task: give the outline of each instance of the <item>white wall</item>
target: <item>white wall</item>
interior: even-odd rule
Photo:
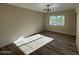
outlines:
[[[76,11],[77,13],[77,20],[76,31],[76,41],[78,50],[79,52],[79,9],[78,7]]]
[[[75,15],[75,10],[66,10],[68,11],[55,12],[46,14],[44,17],[45,17],[44,22],[45,20],[45,29],[51,31],[62,33],[73,35],[75,36],[75,31],[76,33],[75,26],[75,20],[76,22]],[[49,17],[52,16],[57,16],[58,15],[64,15],[65,17],[65,25],[63,26],[55,26],[51,25],[50,27],[49,22]]]
[[[11,43],[16,40],[20,37],[22,36],[26,37],[33,34],[41,31],[42,29],[43,31],[43,14],[41,14],[41,13],[26,9],[18,7],[13,6],[6,4],[0,4],[0,47],[2,47]]]

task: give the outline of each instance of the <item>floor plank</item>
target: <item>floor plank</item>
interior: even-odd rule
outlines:
[[[49,37],[53,38],[54,40],[44,46],[30,54],[31,55],[78,55],[79,54],[77,50],[76,43],[76,38],[75,37],[63,34],[61,34],[53,32],[48,31],[44,31],[39,34],[41,34],[46,36]]]
[[[43,31],[39,33],[39,34],[55,39],[42,47],[38,49],[29,55],[79,55],[76,45],[76,38],[75,37],[63,34],[56,33],[54,32],[47,31]],[[15,44],[11,44],[5,47],[1,48],[0,49],[0,55],[24,55],[24,54]],[[12,53],[2,53],[5,51],[9,51]],[[1,53],[1,51],[2,51],[2,52]]]

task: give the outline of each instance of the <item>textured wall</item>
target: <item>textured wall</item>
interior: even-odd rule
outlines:
[[[0,4],[0,47],[4,46],[13,42],[13,41],[18,39],[19,37],[24,36],[25,37],[33,34],[41,31],[42,29],[43,31],[43,14],[41,14],[41,13],[26,9],[18,7],[12,6],[13,5],[4,4]]]
[[[45,24],[45,28],[46,30],[58,32],[63,33],[74,35],[75,35],[75,28],[76,30],[75,25],[75,20],[76,22],[75,15],[75,11],[73,10],[67,10],[69,11],[56,12],[48,14],[47,13],[44,17],[46,18],[44,18]],[[64,15],[65,17],[65,25],[63,26],[50,26],[49,23],[49,16],[53,16],[53,15],[57,16],[58,15]]]

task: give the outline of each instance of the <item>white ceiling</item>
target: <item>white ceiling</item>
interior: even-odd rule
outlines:
[[[11,3],[9,4],[13,5],[24,8],[34,10],[34,11],[43,12],[41,9],[45,7],[47,7],[45,6],[49,3]],[[61,11],[73,9],[77,8],[77,7],[79,4],[77,3],[50,3],[53,9],[54,6],[55,10],[55,13],[57,11]]]

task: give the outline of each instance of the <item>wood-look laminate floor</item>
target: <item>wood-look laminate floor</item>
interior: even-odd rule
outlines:
[[[78,55],[79,54],[77,50],[76,43],[76,38],[75,37],[63,34],[61,34],[53,32],[47,31],[42,31],[44,32],[40,32],[40,34],[45,35],[45,36],[53,38],[54,40],[50,42],[42,47],[38,49],[29,55]],[[0,54],[5,55],[7,54],[8,55],[24,55],[24,53],[14,44],[10,44],[12,45],[9,45],[5,47],[0,49]],[[6,51],[9,53],[5,53],[5,54],[3,52]],[[11,51],[9,52],[7,51]],[[1,52],[1,51],[2,51],[2,52]]]
[[[9,45],[8,45],[2,48],[0,48],[0,55],[24,55],[24,54],[14,43]]]
[[[72,36],[58,33],[48,31],[45,31],[41,32],[41,34],[46,36],[49,37],[53,38],[54,40],[44,46],[30,54],[31,55],[75,55],[79,54],[77,50],[76,43],[76,38]]]

